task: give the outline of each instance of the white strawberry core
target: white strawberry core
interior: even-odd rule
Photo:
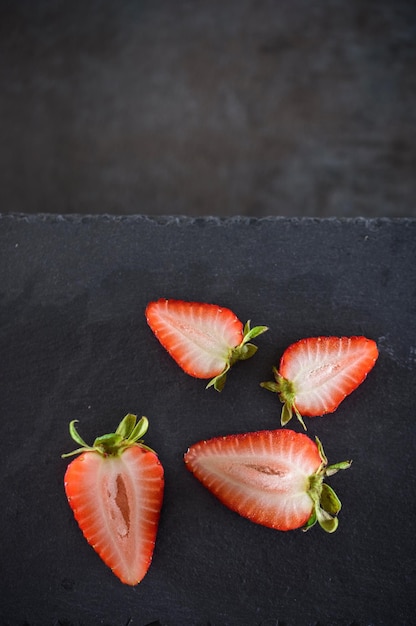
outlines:
[[[175,318],[171,318],[169,322],[172,328],[171,332],[171,342],[170,351],[174,353],[177,351],[182,352],[185,356],[182,360],[192,364],[194,371],[200,374],[205,373],[208,378],[212,373],[220,373],[224,368],[228,359],[230,348],[229,338],[224,333],[224,328],[220,325],[213,325],[208,329],[206,325],[200,328],[197,327],[197,322],[193,325],[178,322]]]
[[[271,458],[269,460],[261,459],[261,465],[251,458],[243,459],[237,462],[232,462],[228,459],[205,459],[206,465],[211,473],[212,481],[211,487],[224,501],[229,506],[260,523],[274,526],[275,511],[279,519],[279,525],[289,527],[293,524],[293,518],[306,521],[312,510],[312,501],[307,492],[309,488],[309,479],[303,472],[288,464],[277,462]]]
[[[303,472],[297,471],[293,465],[286,465],[283,463],[277,463],[272,459],[266,464],[262,463],[257,465],[252,459],[248,459],[237,462],[221,464],[221,471],[227,474],[230,478],[234,478],[237,482],[259,490],[270,492],[285,494],[290,493],[294,495],[298,493],[305,495],[309,485],[309,481]]]
[[[120,474],[109,474],[108,479],[103,484],[103,488],[108,510],[114,524],[113,528],[121,539],[122,538],[128,535],[130,528],[130,511],[128,502],[127,489],[122,477]]]

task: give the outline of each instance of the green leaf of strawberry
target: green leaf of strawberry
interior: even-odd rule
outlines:
[[[294,413],[302,425],[306,429],[302,416],[312,417],[334,412],[344,398],[360,385],[374,366],[378,356],[378,350],[375,341],[363,337],[355,336],[351,337],[315,337],[300,340],[286,349],[281,359],[279,369],[273,367],[274,381],[261,383],[262,387],[278,394],[283,405],[280,424],[286,425]]]
[[[323,483],[320,501],[320,507],[328,513],[333,516],[337,515],[341,509],[341,503],[338,497],[334,491],[327,483]]]
[[[208,489],[227,507],[253,522],[279,530],[285,531],[303,527],[305,531],[318,522],[326,532],[334,532],[338,524],[337,515],[341,508],[341,504],[334,491],[323,482],[327,474],[327,461],[320,440],[313,441],[306,435],[289,430],[273,430],[225,436],[199,442],[190,447],[184,457],[185,465],[203,485]],[[337,465],[345,470],[351,463],[347,461]]]
[[[128,414],[120,423],[115,432],[97,437],[92,446],[88,446],[76,430],[76,419],[70,423],[70,435],[81,447],[63,456],[80,455],[70,463],[65,473],[64,484],[69,504],[84,536],[106,564],[124,584],[134,585],[141,581],[147,572],[152,559],[163,496],[164,482],[163,468],[155,452],[143,444],[142,438],[147,431],[148,421],[144,416],[138,422],[135,415]]]
[[[161,299],[154,302],[149,303],[146,309],[146,316],[148,324],[159,341],[181,368],[188,374],[196,378],[211,379],[207,386],[221,391],[225,384],[228,371],[237,361],[251,358],[258,349],[250,341],[269,329],[265,326],[257,326],[251,329],[249,321],[244,326],[234,313],[229,309],[212,304],[189,302],[174,300]]]

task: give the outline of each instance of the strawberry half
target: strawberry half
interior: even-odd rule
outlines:
[[[219,437],[197,443],[190,447],[184,457],[187,467],[204,486],[209,490],[227,507],[255,523],[283,531],[302,527],[306,530],[318,522],[325,531],[334,532],[338,525],[337,515],[342,505],[331,487],[323,482],[324,478],[350,466],[351,462],[347,461],[329,466],[320,441],[314,442],[304,434],[280,429]]]
[[[84,536],[105,563],[122,582],[129,585],[135,585],[143,579],[151,563],[164,491],[164,475],[163,468],[156,454],[142,443],[141,437],[147,432],[148,422],[144,416],[138,423],[135,415],[127,414],[115,432],[97,438],[91,448],[82,440],[75,428],[76,419],[70,423],[70,435],[82,447],[62,457],[81,453],[68,467],[65,474],[64,485],[69,504]]]
[[[294,412],[305,429],[302,415],[312,417],[334,412],[344,398],[357,388],[364,380],[369,372],[373,368],[378,357],[377,345],[373,340],[360,336],[351,337],[318,337],[302,339],[288,347],[281,358],[279,370],[275,367],[273,371],[276,381],[260,383],[262,387],[277,393],[283,404],[281,416],[281,425],[287,424]]]
[[[257,351],[257,347],[249,342],[268,329],[264,326],[258,326],[251,329],[248,321],[243,329],[243,324],[230,309],[211,304],[191,302],[168,299],[161,299],[148,304],[145,312],[148,324],[159,341],[183,370],[195,378],[212,379],[206,387],[213,386],[217,391],[221,391],[225,384],[227,372],[236,361],[250,358]]]

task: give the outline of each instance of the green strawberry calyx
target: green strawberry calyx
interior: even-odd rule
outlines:
[[[307,491],[313,503],[313,509],[310,517],[303,529],[305,531],[309,530],[317,522],[325,532],[332,533],[338,528],[338,514],[341,509],[341,502],[332,488],[327,484],[323,482],[324,478],[332,475],[341,470],[348,469],[351,465],[352,461],[345,461],[328,466],[328,463],[321,441],[316,436],[316,442],[322,462],[317,472],[309,477],[309,487]]]
[[[121,455],[123,451],[132,446],[137,445],[149,451],[154,452],[153,450],[144,444],[142,438],[148,430],[148,421],[146,417],[142,417],[137,422],[137,416],[129,413],[122,420],[114,433],[110,433],[97,437],[92,446],[88,445],[79,434],[75,426],[78,420],[72,420],[69,425],[69,431],[72,439],[81,446],[74,451],[62,455],[63,459],[81,453],[88,451],[96,452],[104,457]]]
[[[269,381],[260,383],[260,386],[279,395],[279,398],[283,404],[281,415],[281,425],[284,426],[290,421],[294,413],[305,430],[307,430],[306,426],[300,413],[295,404],[296,394],[294,383],[286,379],[280,375],[276,367],[274,366],[272,370],[276,381]]]
[[[226,381],[227,373],[235,362],[242,360],[246,360],[252,357],[257,352],[258,347],[251,343],[250,341],[268,330],[268,326],[256,326],[252,328],[250,326],[250,320],[244,325],[243,338],[240,344],[230,349],[227,358],[224,370],[219,374],[210,380],[206,387],[207,388],[211,387],[220,392],[224,387]]]

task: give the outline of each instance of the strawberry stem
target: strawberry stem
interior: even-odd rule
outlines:
[[[227,376],[227,372],[228,372],[231,366],[228,362],[226,368],[218,375],[209,381],[210,382],[206,385],[206,389],[207,389],[212,386],[213,386],[216,391],[221,392],[224,387],[226,380]]]
[[[87,451],[93,451],[95,447],[91,447],[86,444],[77,431],[75,425],[79,420],[72,420],[69,425],[69,431],[72,438],[76,443],[80,444],[81,447],[76,449],[71,452],[67,453],[61,455],[62,458],[66,458]]]
[[[310,529],[317,521],[325,532],[334,533],[338,526],[338,520],[337,516],[342,507],[341,502],[335,492],[330,486],[323,482],[324,477],[332,475],[341,469],[346,469],[350,467],[351,461],[340,462],[330,466],[326,466],[328,462],[321,442],[316,436],[316,442],[322,462],[318,471],[309,478],[309,484],[308,493],[313,502],[313,509],[310,517],[303,529],[305,531]]]
[[[284,426],[293,418],[293,412],[301,424],[305,431],[307,430],[306,426],[300,413],[295,404],[296,392],[293,382],[286,379],[280,375],[276,367],[273,367],[272,371],[276,381],[269,381],[260,383],[260,386],[270,391],[278,394],[283,405],[281,413],[281,425]]]
[[[301,424],[305,431],[307,430],[306,426],[301,415],[294,402],[293,401],[292,408],[298,420]]]
[[[225,367],[223,371],[208,382],[206,389],[213,386],[215,390],[220,392],[224,387],[226,380],[226,375],[230,368],[239,360],[246,360],[252,357],[257,351],[257,346],[248,342],[268,330],[268,327],[264,326],[257,326],[251,329],[250,320],[244,325],[243,338],[239,345],[230,349]]]
[[[132,432],[136,425],[136,416],[132,414],[127,414],[120,423],[116,430],[116,433],[119,434],[124,438],[129,438]]]
[[[336,494],[332,488],[327,484],[323,482],[322,487],[320,502],[321,507],[331,515],[337,515],[341,509],[341,502]]]
[[[268,331],[268,327],[266,326],[259,326],[253,327],[251,330],[250,325],[250,320],[248,320],[244,327],[243,334],[243,342],[241,343],[246,343],[252,339],[253,339],[267,331]]]
[[[324,451],[322,443],[318,437],[315,437],[315,439],[318,449],[320,457],[322,461],[323,466],[327,466],[328,461]]]
[[[71,456],[87,451],[97,452],[103,456],[118,456],[126,449],[134,445],[138,445],[143,448],[152,452],[154,451],[143,443],[142,438],[148,430],[148,420],[144,416],[137,422],[137,416],[132,414],[127,414],[120,423],[114,433],[110,433],[97,437],[94,442],[93,446],[89,446],[82,438],[79,434],[75,426],[78,420],[72,420],[69,425],[69,431],[72,438],[76,443],[80,444],[81,447],[71,452],[62,455],[62,459]]]

